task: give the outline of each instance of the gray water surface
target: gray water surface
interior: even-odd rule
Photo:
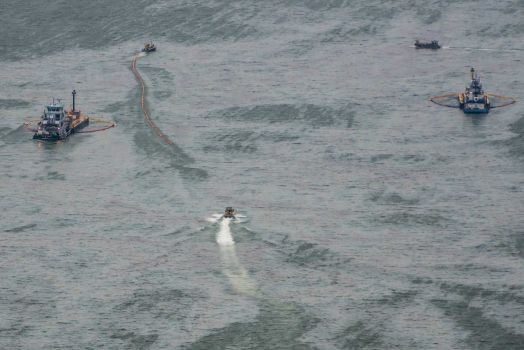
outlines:
[[[236,1],[40,1],[10,0],[1,2],[0,69],[0,349],[522,349],[524,345],[524,106],[521,102],[524,90],[524,4],[520,1]],[[21,123],[38,115],[53,96],[68,102],[72,88],[77,89],[78,105],[85,113],[117,122],[117,127],[104,132],[74,136],[58,145],[34,142]],[[461,111],[430,104],[429,97],[464,89],[471,65],[478,69],[488,92],[516,97],[518,103],[482,116],[465,116]],[[148,87],[147,101],[153,120],[176,145],[167,147],[147,126],[140,111],[138,85],[130,69],[132,56],[147,40],[154,40],[159,50],[139,60],[138,67]],[[438,51],[414,50],[411,43],[416,39],[439,39],[445,48]],[[244,216],[239,223],[220,223],[213,218],[232,205]]]

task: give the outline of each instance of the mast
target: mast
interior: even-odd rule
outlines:
[[[475,76],[474,72],[475,74],[475,69],[472,67],[470,71],[471,73],[471,80],[474,80]]]
[[[75,100],[76,90],[73,90],[72,92],[73,100],[73,104],[72,111],[75,112]]]

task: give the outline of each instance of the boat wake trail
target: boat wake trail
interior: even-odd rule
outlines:
[[[235,244],[233,237],[231,233],[230,226],[231,219],[228,219],[224,218],[220,223],[220,229],[217,234],[216,238],[216,242],[221,246],[226,246]]]
[[[486,51],[505,52],[509,52],[524,51],[524,49],[502,49],[486,48],[466,47],[457,47],[447,46],[443,46],[442,49],[458,49],[476,51]]]
[[[228,279],[235,291],[245,295],[255,297],[259,295],[256,284],[250,277],[246,269],[241,264],[236,254],[235,243],[230,228],[231,219],[224,218],[220,221],[219,230],[216,235],[216,241],[220,248],[220,255],[222,262],[224,274]]]

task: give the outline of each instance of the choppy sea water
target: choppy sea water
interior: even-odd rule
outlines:
[[[0,349],[521,349],[524,345],[524,176],[524,73],[524,4],[520,1],[304,1],[120,1],[103,2],[10,0],[0,3],[2,17],[0,41]],[[74,136],[58,145],[34,142],[21,123],[37,116],[53,96],[68,101],[71,89],[78,90],[78,106],[87,114],[115,121],[118,126],[105,132]],[[488,92],[516,97],[518,104],[475,117],[429,103],[428,97],[464,89],[471,65],[478,69]],[[153,39],[159,50],[139,60],[138,67],[147,84],[147,104],[155,123],[176,145],[166,146],[147,126],[141,113],[139,87],[130,69],[132,57],[145,41]],[[445,48],[438,51],[413,50],[412,43],[416,39],[439,39]],[[234,206],[243,217],[235,222],[216,220],[225,206]]]

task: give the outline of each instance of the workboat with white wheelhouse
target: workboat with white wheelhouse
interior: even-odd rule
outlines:
[[[89,124],[89,117],[85,116],[79,111],[75,110],[75,99],[76,91],[73,90],[73,107],[70,111],[65,110],[64,106],[60,100],[53,99],[53,102],[47,105],[46,106],[40,121],[37,126],[33,139],[48,141],[55,141],[64,140],[73,133]]]

